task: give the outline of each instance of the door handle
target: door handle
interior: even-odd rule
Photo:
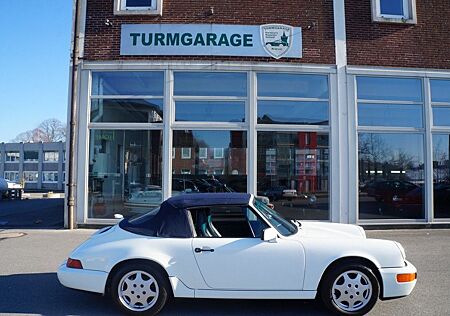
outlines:
[[[196,248],[193,250],[197,253],[206,252],[214,252],[214,249],[212,249],[208,247],[204,247],[202,248]]]

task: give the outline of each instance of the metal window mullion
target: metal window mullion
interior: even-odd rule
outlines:
[[[248,125],[245,123],[235,124],[231,123],[217,122],[176,122],[172,123],[172,130],[246,130]]]
[[[421,105],[424,103],[421,101],[408,101],[390,100],[386,100],[366,99],[358,99],[357,102],[360,103],[374,104],[399,105]]]
[[[373,133],[371,132],[378,133],[423,133],[425,132],[425,128],[419,128],[401,127],[381,126],[360,126],[357,128],[358,132],[366,132]]]
[[[425,175],[425,218],[428,222],[432,222],[434,217],[433,198],[433,153],[432,134],[431,130],[433,122],[432,117],[431,97],[430,84],[430,78],[424,78],[424,85],[425,107],[424,111],[425,119]]]
[[[163,122],[163,146],[162,153],[163,151],[162,164],[162,171],[163,177],[162,181],[163,189],[163,200],[165,200],[171,196],[172,190],[172,149],[173,145],[172,132],[171,126],[173,122],[174,115],[173,94],[173,71],[169,69],[165,71],[164,97]]]
[[[325,99],[321,98],[316,98],[296,97],[275,97],[261,96],[256,98],[259,101],[284,101],[303,102],[329,102],[329,98]]]
[[[176,101],[224,101],[224,102],[228,101],[232,101],[236,102],[239,101],[243,102],[246,101],[246,97],[234,96],[173,96],[173,100]]]
[[[450,107],[450,102],[431,102],[431,106],[434,107]]]
[[[330,132],[330,126],[328,125],[324,126],[318,125],[293,125],[273,124],[256,124],[255,128],[257,132],[258,131],[285,131],[289,132],[291,131],[295,132],[300,130],[306,132]]]
[[[358,140],[358,110],[356,98],[357,98],[356,81],[356,76],[352,75],[347,75],[348,122],[349,160],[349,193],[348,191],[349,200],[348,204],[349,208],[349,223],[358,223],[359,219],[359,166],[358,147],[359,149]]]
[[[165,124],[161,123],[89,123],[88,126],[89,129],[100,129],[113,130],[111,129],[118,130],[162,130]]]
[[[247,134],[247,156],[248,154],[247,165],[247,188],[248,192],[257,195],[257,132],[256,128],[257,96],[257,76],[255,71],[249,72],[248,87],[249,97],[247,110],[248,116],[249,130]]]
[[[439,126],[435,127],[432,127],[431,130],[432,133],[450,133],[450,125],[449,127],[443,126]]]
[[[108,99],[106,100],[115,99],[163,99],[163,96],[147,95],[92,95],[91,98],[93,100],[97,100]]]

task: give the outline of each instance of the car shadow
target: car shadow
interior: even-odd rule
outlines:
[[[120,315],[109,299],[100,295],[68,289],[62,286],[57,279],[56,273],[27,273],[25,274],[0,275],[0,289],[2,289],[0,297],[0,314],[30,314],[53,315]],[[160,315],[263,315],[330,315],[318,301],[283,300],[234,300],[200,299],[195,300],[189,299],[173,299],[164,309]]]

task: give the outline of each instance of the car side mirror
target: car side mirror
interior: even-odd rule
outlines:
[[[268,228],[263,231],[262,240],[268,242],[276,242],[276,241],[278,234],[277,230],[273,228]]]

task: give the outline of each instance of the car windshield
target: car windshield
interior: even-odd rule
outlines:
[[[288,236],[296,233],[298,230],[297,226],[285,219],[277,212],[269,207],[264,203],[254,198],[254,205],[261,215],[265,217],[278,232],[284,236]]]

